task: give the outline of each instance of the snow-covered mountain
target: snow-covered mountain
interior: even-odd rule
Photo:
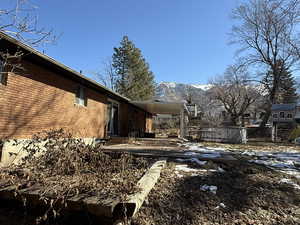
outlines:
[[[189,93],[191,93],[194,99],[193,100],[196,104],[202,98],[203,98],[206,93],[212,88],[212,85],[208,84],[187,84],[172,82],[160,82],[157,87],[156,92],[155,99],[165,101],[182,101],[186,100]],[[265,91],[262,85],[258,84],[252,86],[263,95],[264,95]],[[300,76],[298,76],[294,78],[296,83],[297,92],[300,96]]]
[[[157,88],[155,99],[166,101],[182,101],[186,100],[188,95],[192,94],[193,97],[197,99],[203,97],[203,96],[207,90],[208,91],[211,87],[211,85],[205,84],[186,84],[171,82],[160,82]]]
[[[192,84],[190,85],[194,87],[202,90],[205,91],[209,90],[212,86],[211,84]]]

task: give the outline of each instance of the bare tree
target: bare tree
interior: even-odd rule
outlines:
[[[48,30],[44,28],[40,28],[38,25],[37,6],[32,4],[30,0],[11,0],[7,2],[6,7],[0,5],[0,33],[9,35],[23,42],[32,46],[36,46],[47,43],[53,43],[56,39],[56,37],[52,30]],[[6,69],[6,71],[14,72],[17,69],[23,69],[20,58],[24,56],[24,52],[20,50],[13,52],[7,50],[9,49],[1,48],[0,53],[1,66]],[[0,38],[1,41],[1,35]]]
[[[42,43],[53,42],[56,38],[52,30],[48,30],[44,28],[39,28],[38,23],[37,6],[33,4],[28,0],[12,0],[7,2],[7,7],[0,7],[0,31],[14,37],[19,40],[23,42],[31,45],[36,46]]]
[[[111,58],[108,58],[108,59],[102,62],[103,66],[103,68],[101,72],[96,72],[92,73],[97,77],[95,78],[106,87],[109,88],[114,91],[116,90],[117,78],[118,78],[114,71]]]
[[[233,12],[233,18],[237,20],[237,25],[233,26],[231,35],[232,39],[232,43],[239,44],[240,48],[238,53],[244,52],[244,55],[241,57],[243,62],[248,65],[258,65],[263,67],[265,71],[258,81],[261,82],[271,79],[264,79],[267,75],[267,71],[271,71],[272,79],[272,83],[268,85],[267,92],[269,97],[267,103],[266,112],[261,125],[264,126],[268,120],[271,112],[271,105],[275,102],[275,98],[279,88],[281,76],[283,75],[283,68],[290,69],[298,62],[293,46],[296,35],[296,27],[300,20],[300,13],[299,8],[300,4],[300,0],[250,0],[240,4]]]
[[[214,99],[221,103],[227,113],[229,114],[232,125],[237,125],[238,121],[244,114],[250,106],[252,104],[255,102],[259,95],[259,93],[254,89],[249,81],[248,77],[249,77],[247,70],[243,67],[233,65],[229,66],[223,75],[215,78],[211,83],[213,85],[211,89],[212,97]]]
[[[216,100],[210,97],[212,93],[208,93],[208,94],[204,96],[204,97],[199,105],[201,118],[201,125],[203,126],[214,127],[218,127],[222,124],[223,120],[222,115],[221,117],[223,107],[222,106],[219,101]],[[212,91],[211,89],[209,92]]]

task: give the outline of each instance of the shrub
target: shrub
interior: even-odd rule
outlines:
[[[297,127],[293,129],[289,135],[288,138],[289,141],[293,141],[298,137],[300,137],[300,127]]]

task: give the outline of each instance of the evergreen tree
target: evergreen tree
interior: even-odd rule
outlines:
[[[298,98],[298,96],[296,90],[296,83],[292,74],[289,70],[284,69],[283,72],[283,74],[280,81],[279,94],[278,98],[280,103],[296,103]]]
[[[296,83],[293,76],[289,69],[285,67],[282,61],[278,61],[277,65],[279,69],[280,73],[277,77],[277,79],[274,79],[274,76],[271,71],[269,71],[262,81],[269,91],[274,93],[274,96],[272,104],[281,104],[296,103],[298,99],[298,96],[296,90]]]
[[[149,68],[149,64],[145,60],[142,55],[140,49],[136,48],[132,41],[129,40],[125,35],[120,43],[120,47],[114,49],[114,53],[112,57],[113,66],[116,77],[117,75],[116,86],[116,91],[122,95],[132,100],[147,100],[152,98],[154,94],[155,88],[154,76]]]

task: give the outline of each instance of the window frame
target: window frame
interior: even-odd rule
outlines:
[[[278,113],[273,113],[272,117],[276,119],[278,119]]]
[[[120,104],[119,102],[113,99],[108,98],[107,101],[107,113],[108,118],[107,119],[107,134],[110,136],[120,136],[121,130],[121,119]],[[118,112],[116,116],[117,116],[117,125],[116,123],[117,128],[115,131],[114,129],[114,125],[112,121],[113,115],[113,108],[116,107]],[[113,130],[114,131],[116,132],[114,134]],[[110,110],[108,110],[109,109],[110,107]]]
[[[279,111],[279,117],[280,119],[284,119],[285,117],[285,112],[281,111],[280,113]]]
[[[87,107],[87,101],[86,88],[83,86],[82,85],[78,85],[75,93],[75,104],[79,106],[86,107]]]
[[[7,85],[7,71],[5,69],[5,64],[4,60],[0,57],[0,85]]]
[[[288,119],[292,119],[293,118],[293,114],[292,113],[288,113],[287,116]]]

